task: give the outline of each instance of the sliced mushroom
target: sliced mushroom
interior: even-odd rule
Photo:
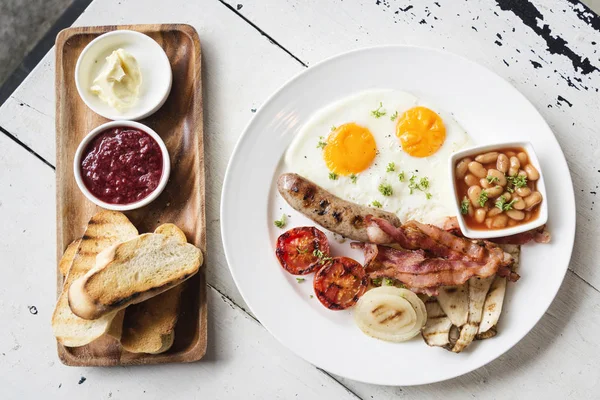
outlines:
[[[446,286],[439,289],[438,297],[437,297],[439,304],[444,312],[450,319],[453,325],[460,327],[467,323],[468,313],[468,283],[458,286]]]
[[[452,323],[443,311],[435,297],[430,297],[425,303],[427,314],[427,321],[425,326],[422,331],[422,336],[425,342],[430,346],[446,347],[449,343],[449,333]]]
[[[489,339],[490,338],[496,336],[497,332],[497,328],[495,325],[485,332],[476,335],[476,339],[479,340]]]
[[[484,305],[483,318],[479,326],[479,329],[477,337],[479,339],[484,339],[492,337],[497,334],[497,325],[502,309],[506,290],[507,282],[506,278],[496,276],[486,297]],[[502,249],[513,257],[514,262],[511,267],[512,271],[516,272],[519,266],[520,252],[520,245],[501,245]]]
[[[510,254],[513,258],[514,262],[511,268],[513,272],[518,272],[518,270],[520,259],[521,246],[520,245],[508,244],[503,244],[499,245],[505,252]]]
[[[458,353],[465,349],[474,339],[478,331],[483,315],[483,308],[487,293],[496,275],[491,276],[486,278],[480,278],[474,277],[469,279],[469,311],[467,324],[462,327],[460,334],[460,336],[451,351]]]
[[[506,278],[496,276],[486,297],[483,309],[483,317],[479,326],[478,334],[480,335],[485,333],[495,326],[498,322],[501,312],[505,294],[507,281]]]
[[[460,330],[461,329],[454,325],[450,328],[449,338],[449,342],[450,342],[446,349],[450,351],[453,348],[460,336]]]
[[[427,322],[422,332],[423,337],[426,343],[431,346],[440,346],[457,353],[461,352],[475,339],[481,340],[493,337],[497,334],[497,323],[501,312],[506,286],[506,278],[493,276],[486,278],[472,278],[462,287],[441,287],[437,298],[429,298],[425,303],[428,316]],[[520,245],[500,245],[504,251],[512,256],[514,262],[511,268],[513,272],[517,272],[520,258]],[[458,304],[467,304],[467,317],[461,328],[456,326],[450,318],[450,313],[459,324],[464,321],[460,319],[463,314],[459,310]],[[466,300],[462,297],[461,288],[466,294]]]

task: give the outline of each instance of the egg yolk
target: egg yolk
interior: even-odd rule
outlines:
[[[346,175],[359,173],[368,168],[373,161],[376,155],[376,142],[371,132],[366,128],[353,123],[348,123],[338,127],[329,134],[325,148],[324,146],[323,156],[329,170],[340,175]]]
[[[399,119],[396,128],[396,135],[400,140],[403,150],[410,155],[414,157],[427,157],[438,151],[445,141],[446,131],[444,124],[440,116],[436,113],[428,108],[419,106],[410,109],[403,114]]]

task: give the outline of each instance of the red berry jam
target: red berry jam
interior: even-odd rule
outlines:
[[[112,204],[129,204],[142,200],[151,194],[158,186],[163,170],[163,159],[161,150],[158,143],[147,133],[138,129],[127,127],[117,127],[108,129],[100,133],[91,141],[83,152],[81,166],[81,173],[84,184],[93,195],[104,202]]]

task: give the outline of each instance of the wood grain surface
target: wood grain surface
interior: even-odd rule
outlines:
[[[56,185],[57,207],[57,260],[71,241],[81,236],[89,219],[97,210],[97,206],[87,200],[77,187],[73,174],[73,157],[82,138],[93,129],[108,120],[96,114],[86,106],[77,93],[74,76],[76,63],[80,53],[90,41],[103,33],[117,29],[128,29],[145,33],[161,45],[169,58],[173,74],[172,89],[166,102],[155,114],[141,121],[159,133],[168,148],[172,164],[169,182],[161,195],[146,207],[125,213],[141,233],[153,231],[161,223],[173,222],[184,231],[189,242],[199,247],[206,255],[206,245],[203,121],[201,70],[201,53],[198,35],[192,26],[181,24],[167,25],[131,25],[71,28],[62,31],[56,39]],[[176,327],[174,344],[167,352],[159,354],[135,354],[124,351],[117,340],[106,335],[86,346],[70,348],[58,344],[59,357],[66,365],[93,366],[147,364],[196,361],[205,354],[207,343],[207,316],[205,270],[204,265],[197,274],[189,280],[183,292],[179,319]],[[58,272],[58,294],[62,288],[62,275]]]

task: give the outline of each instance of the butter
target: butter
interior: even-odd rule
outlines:
[[[123,49],[117,49],[110,54],[106,59],[106,63],[99,74],[94,80],[90,90],[106,103],[110,106],[121,112],[133,106],[138,99],[139,95],[139,89],[142,81],[142,77],[135,57]]]

